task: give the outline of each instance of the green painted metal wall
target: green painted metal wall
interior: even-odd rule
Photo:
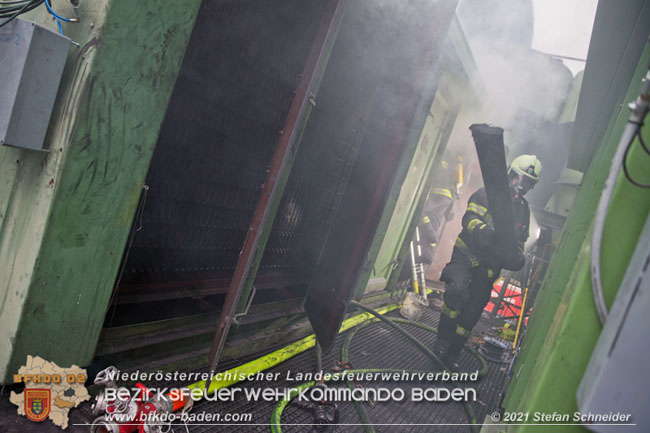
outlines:
[[[572,413],[577,410],[576,392],[601,330],[592,296],[589,264],[592,222],[598,201],[613,155],[629,116],[629,111],[621,106],[614,114],[586,173],[572,211],[567,220],[558,251],[552,259],[543,287],[538,297],[520,356],[513,369],[513,378],[504,405],[507,411]],[[604,233],[601,262],[606,301],[611,305],[623,277],[650,208],[650,197],[646,191],[631,185],[620,173],[609,210]],[[633,146],[628,159],[630,170],[638,181],[649,183],[648,158],[637,141]],[[624,99],[627,104],[636,98],[650,58],[650,44],[647,44]],[[538,428],[530,426],[509,427],[507,431],[527,432]],[[580,426],[564,427],[562,431],[587,431]],[[650,140],[650,129],[646,126],[642,131],[645,141]]]
[[[427,195],[428,191],[424,185],[434,164],[434,160],[440,147],[445,145],[442,139],[448,137],[447,133],[453,126],[453,121],[457,112],[457,108],[451,106],[438,91],[429,112],[420,139],[406,176],[401,186],[401,191],[396,203],[395,209],[386,231],[373,271],[373,277],[380,277],[388,280],[391,274],[396,267],[395,261],[406,238],[410,222],[414,217],[415,209],[422,195]]]
[[[71,49],[46,142],[50,149],[48,154],[4,147],[0,149],[0,346],[0,381],[7,383],[28,355],[38,355],[62,365],[89,363],[94,353],[151,156],[199,6],[200,0],[165,2],[164,6],[153,0],[105,0],[81,3],[81,24],[64,24],[65,32],[82,46]],[[55,24],[42,7],[27,17],[54,29]],[[70,12],[61,5],[61,13]]]
[[[392,288],[407,256],[408,242],[413,235],[418,221],[415,217],[420,215],[424,205],[424,201],[431,187],[431,172],[441,159],[462,105],[471,106],[477,99],[482,87],[471,52],[457,18],[454,17],[450,26],[440,64],[437,69],[437,83],[433,100],[428,109],[422,130],[414,131],[417,138],[417,143],[414,152],[406,162],[408,168],[403,181],[399,186],[399,194],[395,196],[395,205],[374,241],[374,250],[378,252],[371,273],[371,278],[379,280],[381,284],[365,286],[357,288],[357,299],[363,294],[364,290],[377,290],[385,287]]]

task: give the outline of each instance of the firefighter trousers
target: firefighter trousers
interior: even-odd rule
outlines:
[[[444,302],[438,326],[438,340],[447,342],[449,346],[448,354],[451,359],[457,358],[472,330],[478,321],[482,312],[490,298],[494,278],[488,277],[488,267],[483,264],[473,267],[468,257],[458,248],[454,248],[450,262],[444,268],[441,277],[441,281],[445,282]]]

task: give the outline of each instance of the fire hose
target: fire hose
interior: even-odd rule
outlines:
[[[191,409],[193,401],[188,395],[179,393],[157,396],[151,395],[143,384],[136,384],[145,397],[140,399],[131,398],[119,401],[107,399],[104,391],[99,394],[92,408],[93,414],[105,413],[94,420],[90,433],[166,433],[171,431],[171,423],[148,422],[152,415],[160,417],[178,410],[187,411]],[[342,348],[342,364],[350,364],[348,359],[350,341],[358,331],[369,324],[381,321],[388,324],[399,332],[429,357],[436,364],[446,369],[443,363],[423,344],[397,324],[412,325],[436,334],[437,330],[421,323],[397,318],[386,318],[382,314],[394,310],[397,306],[383,308],[379,312],[352,300],[350,304],[367,312],[353,317],[344,322],[339,332],[354,328],[345,338]],[[275,366],[316,345],[316,357],[318,366],[321,358],[314,334],[292,344],[228,371],[235,372],[256,373]],[[309,409],[314,412],[315,424],[322,429],[337,422],[337,409],[334,405],[322,402],[316,402]],[[325,381],[319,383],[311,381],[296,387],[291,394],[274,408],[271,418],[271,431],[281,433],[281,416],[284,409],[301,390],[323,385]],[[94,383],[121,390],[112,379],[117,371],[114,367],[110,367],[97,375]],[[235,379],[215,380],[208,386],[207,395],[240,381]],[[478,375],[482,378],[488,371],[487,361],[473,349],[466,346],[465,349],[480,362],[482,367]],[[346,373],[353,373],[403,372],[403,369],[348,369]],[[366,413],[355,403],[367,433],[375,432]],[[464,407],[471,424],[477,423],[470,405],[465,401]],[[186,390],[199,389],[205,391],[206,380],[190,384]],[[128,393],[127,388],[122,388],[121,392]],[[353,386],[349,381],[347,386]]]
[[[447,370],[449,370],[440,359],[415,337],[397,324],[401,324],[417,327],[437,334],[437,330],[421,323],[397,318],[387,318],[374,310],[353,300],[350,304],[375,316],[375,320],[365,322],[356,328],[347,335],[342,347],[342,365],[349,365],[349,346],[352,339],[359,330],[371,323],[382,322],[386,323],[405,337],[436,364]],[[281,417],[284,410],[291,401],[303,390],[318,386],[318,382],[312,381],[300,385],[274,408],[271,417],[271,429],[273,433],[281,433]],[[375,433],[374,428],[364,407],[355,401],[355,407],[364,427],[365,433]],[[349,374],[385,372],[401,372],[406,370],[394,369],[351,369],[345,371]],[[484,358],[473,349],[465,347],[482,365],[479,378],[487,374],[488,366]],[[471,426],[472,431],[476,432],[476,419],[470,404],[464,401],[463,406]],[[346,377],[346,384],[349,388],[354,386]]]
[[[107,398],[106,389],[98,394],[92,408],[93,415],[98,416],[91,426],[91,433],[166,433],[170,431],[170,423],[163,426],[158,423],[148,421],[156,417],[160,418],[180,409],[184,411],[190,411],[193,400],[184,396],[168,395],[161,397],[147,397],[146,387],[142,384],[137,384],[146,398],[134,399],[127,388],[118,387],[114,380],[117,376],[118,370],[114,367],[109,367],[97,374],[94,382],[98,385],[102,385],[114,392],[120,392],[124,398]],[[207,381],[200,381],[186,386],[189,391],[198,389],[209,395],[220,389],[240,382],[239,374],[245,375],[262,371],[277,365],[313,347],[316,342],[315,335],[313,334],[296,342],[228,371],[233,378],[218,380],[213,378],[208,386]],[[371,318],[370,314],[360,314],[344,321],[339,332],[343,332],[360,324]],[[380,310],[383,314],[399,307],[395,305],[385,307]]]

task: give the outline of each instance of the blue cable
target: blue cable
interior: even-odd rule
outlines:
[[[66,18],[63,17],[54,12],[51,6],[50,1],[51,0],[45,0],[45,3],[48,10],[55,18],[55,19],[67,22],[72,22],[70,19]],[[60,22],[59,25],[60,27]]]
[[[64,35],[64,33],[61,22],[58,18],[54,17],[55,20],[58,26],[60,34],[63,35]]]

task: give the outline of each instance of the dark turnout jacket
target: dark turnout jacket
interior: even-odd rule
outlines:
[[[490,248],[493,243],[494,223],[489,211],[485,188],[480,188],[470,197],[466,211],[462,219],[462,230],[456,241],[456,247],[467,256],[474,268],[484,262],[490,268],[499,268],[499,259]],[[530,213],[528,202],[522,197],[512,198],[513,214],[516,234],[519,241],[519,247],[522,253],[523,248],[529,234],[529,225]]]

